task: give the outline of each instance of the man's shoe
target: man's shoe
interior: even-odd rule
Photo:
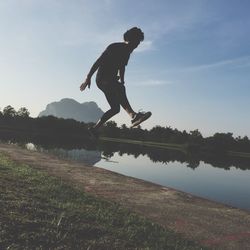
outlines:
[[[152,114],[151,112],[138,112],[135,117],[135,118],[132,119],[131,124],[132,122],[131,128],[135,127],[142,123],[144,121],[148,119]]]

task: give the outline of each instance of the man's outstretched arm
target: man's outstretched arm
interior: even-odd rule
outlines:
[[[87,76],[87,77],[83,83],[81,84],[80,89],[82,92],[88,85],[88,88],[90,88],[91,82],[91,78],[92,76],[99,67],[102,59],[102,56],[100,56],[93,65],[90,70]]]

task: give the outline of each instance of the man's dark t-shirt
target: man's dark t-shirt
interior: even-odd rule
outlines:
[[[126,43],[125,43],[119,42],[121,43],[114,43],[109,45],[100,57],[99,59],[100,61],[100,65],[98,69],[97,76],[96,78],[97,82],[108,81],[117,81],[118,70],[122,67],[127,65],[130,56],[130,52]]]

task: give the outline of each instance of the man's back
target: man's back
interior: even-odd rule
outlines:
[[[110,80],[117,79],[118,70],[123,66],[127,65],[130,56],[130,52],[128,47],[126,43],[125,43],[119,42],[121,43],[113,43],[109,45],[103,53],[100,58],[100,65],[97,74],[97,80]]]

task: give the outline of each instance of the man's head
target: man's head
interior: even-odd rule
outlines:
[[[132,50],[136,48],[140,43],[140,42],[144,40],[144,34],[141,29],[137,28],[138,27],[134,27],[130,29],[125,32],[123,36],[124,37],[124,41],[128,43],[131,47]]]

